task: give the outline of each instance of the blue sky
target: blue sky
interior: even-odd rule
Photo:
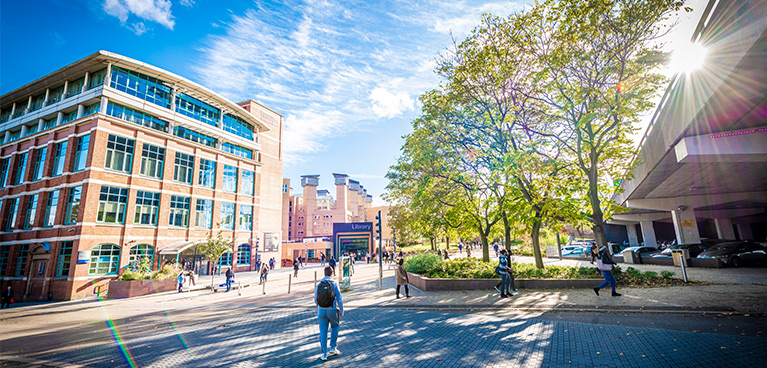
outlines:
[[[451,43],[451,34],[459,40],[465,37],[486,11],[500,16],[518,11],[531,1],[390,0],[386,1],[286,0],[282,1],[210,0],[75,0],[31,1],[1,1],[0,10],[0,95],[99,50],[111,51],[158,66],[197,82],[237,102],[253,98],[285,116],[285,177],[291,179],[294,190],[300,190],[300,174],[320,174],[320,188],[333,189],[332,172],[345,173],[358,180],[379,203],[386,184],[384,176],[389,166],[396,162],[402,142],[419,110],[417,100],[420,93],[438,86],[439,80],[434,72],[435,60]],[[694,26],[696,16],[690,15],[681,28]]]

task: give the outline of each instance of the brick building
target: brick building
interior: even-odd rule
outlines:
[[[0,97],[0,278],[3,287],[13,285],[18,299],[40,300],[50,293],[54,299],[72,299],[90,294],[145,258],[156,271],[163,259],[180,259],[204,275],[209,269],[195,250],[196,244],[219,231],[235,245],[218,263],[241,271],[255,269],[257,255],[263,258],[278,257],[281,230],[282,116],[252,100],[237,104],[189,80],[159,68],[114,53],[99,51]]]

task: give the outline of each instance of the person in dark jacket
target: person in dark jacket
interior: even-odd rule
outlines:
[[[599,290],[609,284],[612,290],[612,296],[620,296],[622,295],[616,292],[616,282],[614,277],[612,273],[613,266],[615,263],[610,256],[609,252],[604,245],[600,250],[600,257],[597,263],[598,268],[602,273],[605,279],[603,283],[593,289],[597,296],[599,296]]]
[[[404,260],[399,258],[398,262],[398,266],[395,270],[396,282],[397,286],[396,287],[396,298],[399,299],[400,297],[400,287],[404,285],[405,293],[406,298],[410,298],[408,285],[409,283],[408,275],[403,266]]]
[[[299,262],[296,258],[296,260],[294,260],[293,265],[294,273],[294,277],[297,277],[299,268]]]
[[[507,254],[505,249],[500,251],[499,258],[499,264],[497,268],[497,272],[501,275],[501,288],[500,290],[501,294],[500,298],[511,298],[511,292],[509,291],[510,285],[510,277],[509,273],[510,265],[508,258],[506,255]]]
[[[231,268],[230,266],[225,273],[226,279],[226,290],[227,292],[231,290],[232,283],[234,278],[234,273]]]
[[[592,242],[590,247],[591,263],[592,265],[597,257],[598,257],[597,246],[596,242]]]
[[[0,297],[1,305],[0,303],[0,308],[9,308],[12,300],[14,296],[14,294],[13,290],[11,286],[7,286],[7,289],[2,292],[2,296]]]

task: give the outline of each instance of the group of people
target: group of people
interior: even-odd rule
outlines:
[[[183,288],[183,285],[188,281],[189,286],[191,286],[195,285],[195,276],[194,271],[190,270],[186,271],[184,271],[180,272],[177,278],[178,290],[179,293],[181,293]]]

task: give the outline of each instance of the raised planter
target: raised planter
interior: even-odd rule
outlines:
[[[465,290],[491,290],[500,280],[500,278],[492,279],[437,279],[424,277],[408,272],[410,284],[423,291],[442,291]],[[582,288],[592,288],[600,283],[603,279],[515,279],[515,286],[518,288],[543,289]]]
[[[114,280],[109,282],[107,297],[111,299],[122,298],[126,298],[163,292],[176,290],[177,284],[176,278],[168,278],[161,280],[132,280],[128,281]]]

